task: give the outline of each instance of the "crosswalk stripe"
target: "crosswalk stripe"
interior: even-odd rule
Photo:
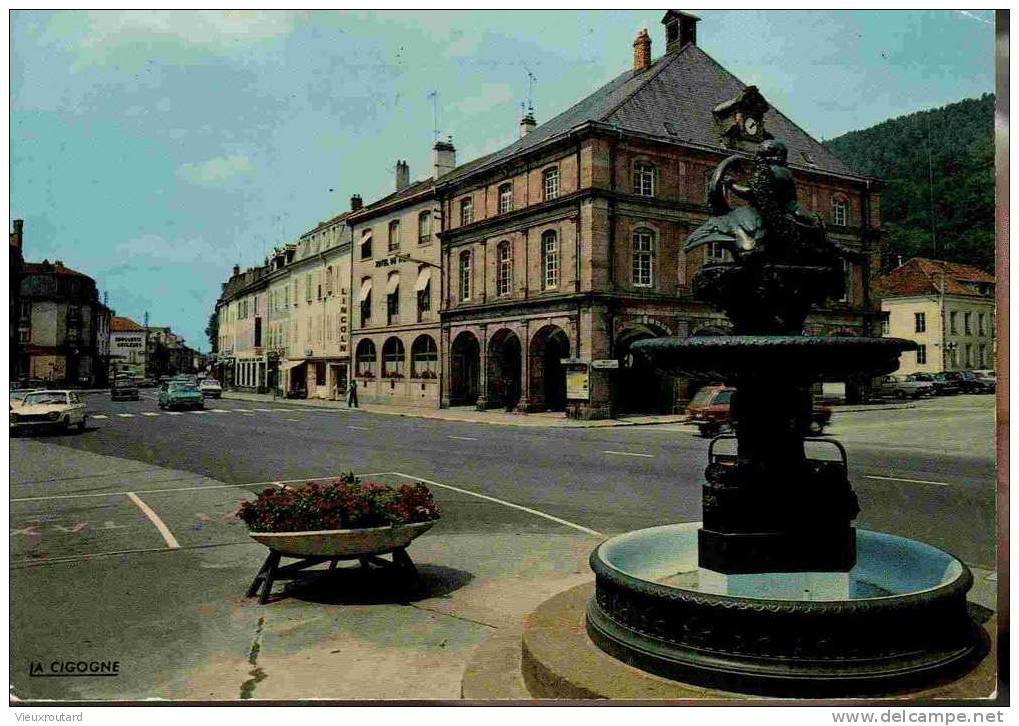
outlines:
[[[150,417],[156,417],[161,415],[159,413],[151,412],[144,412],[140,415]]]
[[[120,414],[115,414],[119,417],[125,418],[134,417],[134,414],[126,413],[118,413]]]
[[[109,417],[106,415],[98,414],[91,417],[94,419],[106,419]]]

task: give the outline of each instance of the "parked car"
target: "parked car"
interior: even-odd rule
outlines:
[[[20,406],[23,404],[24,399],[28,394],[36,392],[42,389],[15,389],[10,391],[10,406],[12,409]]]
[[[217,380],[210,378],[205,378],[200,383],[198,387],[203,396],[207,398],[212,398],[219,399],[222,395],[222,387]]]
[[[18,431],[36,428],[59,428],[67,431],[73,424],[80,431],[85,429],[87,416],[85,403],[77,392],[65,390],[45,390],[31,392],[26,395],[19,406],[10,409],[10,430],[12,434]]]
[[[996,388],[996,383],[979,377],[972,371],[951,371],[943,373],[947,378],[957,382],[961,392],[966,393],[993,393]]]
[[[905,375],[888,375],[874,379],[871,389],[871,395],[878,398],[917,399],[935,394],[934,382],[911,380]]]
[[[171,380],[160,387],[158,399],[158,407],[165,409],[183,408],[204,409],[204,397],[198,388],[186,382]]]
[[[732,427],[731,402],[736,389],[720,385],[707,385],[699,390],[688,405],[689,422],[697,425],[700,434],[705,437],[714,436]],[[813,407],[810,422],[804,434],[821,434],[831,420],[832,410],[826,403],[816,402]]]
[[[136,380],[138,388],[151,388],[155,387],[159,384],[155,378],[147,377],[142,377]]]
[[[955,383],[945,379],[942,374],[922,373],[913,373],[906,376],[906,380],[932,383],[934,395],[946,395],[958,392],[958,388]]]
[[[133,379],[127,378],[117,378],[111,384],[110,394],[112,400],[140,400],[139,390]]]

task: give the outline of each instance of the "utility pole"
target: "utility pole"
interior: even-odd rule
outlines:
[[[437,90],[433,90],[426,96],[432,100],[433,120],[433,144],[437,142],[439,137],[438,118],[438,104],[437,100],[438,94]]]
[[[149,360],[149,314],[146,310],[143,317],[144,327],[144,345],[143,374],[143,378],[148,378]]]

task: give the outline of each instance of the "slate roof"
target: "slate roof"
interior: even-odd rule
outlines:
[[[417,181],[410,184],[402,190],[394,192],[366,206],[359,210],[347,213],[352,223],[359,219],[372,216],[372,213],[385,206],[398,201],[402,199],[411,197],[435,185],[432,176],[426,179]]]
[[[973,266],[963,264],[923,258],[913,258],[886,275],[876,279],[872,284],[872,291],[875,296],[883,298],[942,294],[942,283],[946,295],[981,296],[976,285],[995,283],[995,277]]]
[[[42,273],[81,277],[92,280],[90,276],[65,266],[60,261],[52,263],[47,262],[39,263],[27,262],[23,263],[22,270],[22,274]]]
[[[747,86],[695,44],[688,44],[677,52],[665,54],[644,71],[628,70],[559,115],[538,126],[527,135],[500,150],[458,167],[441,178],[443,183],[460,179],[484,167],[502,161],[561,135],[586,122],[606,123],[619,129],[648,135],[672,142],[686,142],[727,154],[732,151],[721,145],[712,111],[718,105],[739,95]],[[764,115],[764,127],[769,133],[788,144],[790,166],[850,176],[859,176],[815,139],[773,107]],[[677,133],[671,135],[664,126],[668,121]]]

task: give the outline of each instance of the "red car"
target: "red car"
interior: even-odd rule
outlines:
[[[713,437],[732,427],[730,404],[736,389],[720,385],[707,385],[700,389],[688,405],[689,422],[697,425],[701,435],[705,437]],[[822,433],[825,427],[830,423],[832,412],[830,407],[822,403],[815,403],[812,413],[809,429],[806,433],[817,435]]]

